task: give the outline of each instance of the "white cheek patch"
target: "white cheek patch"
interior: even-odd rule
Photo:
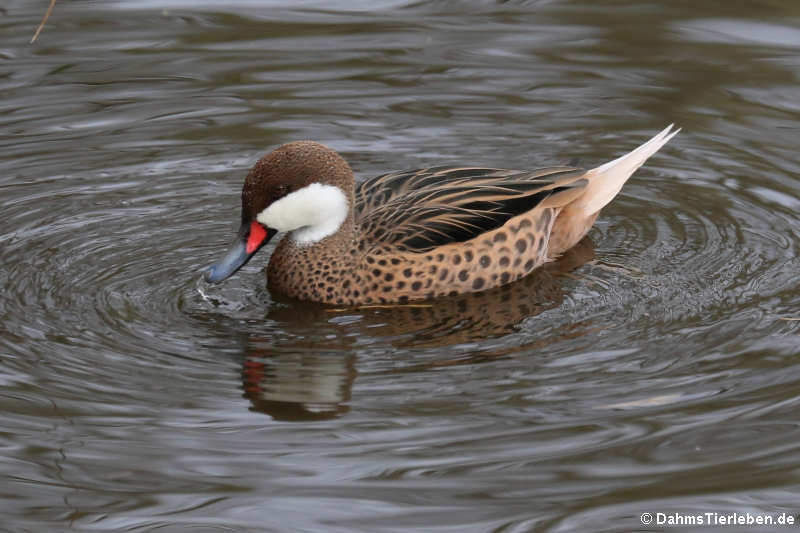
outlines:
[[[291,237],[294,242],[301,244],[313,244],[331,235],[337,231],[346,218],[349,210],[348,202],[344,193],[339,187],[317,183],[313,183],[279,199],[263,210],[257,217],[258,222],[268,227],[281,231],[292,232]]]

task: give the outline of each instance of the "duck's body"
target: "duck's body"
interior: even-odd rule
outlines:
[[[553,178],[572,183],[584,172],[564,167],[543,170],[533,173],[477,168],[442,167],[385,175],[356,185],[354,209],[338,231],[315,246],[299,244],[288,235],[279,243],[268,264],[269,289],[300,299],[342,304],[399,302],[488,289],[522,277],[546,261],[548,252],[558,255],[563,251],[548,249],[547,242],[555,217],[555,209],[540,205],[527,209],[532,204],[542,202],[530,198],[543,188],[555,186]],[[498,207],[506,205],[507,211],[484,212],[493,196]],[[567,183],[564,188],[569,190],[577,186]],[[445,203],[436,202],[437,195]],[[522,205],[510,205],[513,200]]]
[[[260,160],[248,175],[243,190],[242,227],[239,239],[225,259],[206,274],[209,281],[221,281],[247,261],[276,231],[290,231],[272,253],[267,272],[269,289],[299,299],[342,305],[400,302],[485,290],[520,278],[574,246],[590,229],[602,207],[612,200],[629,176],[676,133],[669,127],[635,151],[591,171],[570,167],[552,167],[529,171],[518,171],[469,167],[439,167],[384,175],[356,184],[348,164],[334,151],[311,141],[286,144]]]

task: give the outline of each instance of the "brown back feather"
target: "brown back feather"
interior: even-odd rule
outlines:
[[[366,240],[390,244],[407,251],[424,252],[441,245],[469,240],[501,226],[510,218],[530,210],[548,199],[571,198],[586,186],[586,180],[579,179],[586,173],[583,169],[568,167],[551,167],[528,171],[522,171],[486,168],[446,166],[392,173],[379,176],[357,184],[355,194],[356,219]]]

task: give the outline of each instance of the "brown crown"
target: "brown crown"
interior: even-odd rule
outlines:
[[[296,141],[281,146],[261,158],[252,168],[246,177],[242,191],[242,222],[254,220],[257,215],[270,204],[286,195],[312,183],[320,183],[338,186],[352,199],[354,183],[352,170],[346,161],[335,151],[321,144],[311,141]]]

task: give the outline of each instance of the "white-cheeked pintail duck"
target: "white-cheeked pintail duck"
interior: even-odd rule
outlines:
[[[248,173],[242,191],[242,222],[238,236],[225,257],[206,272],[205,279],[213,283],[223,281],[246,263],[277,231],[288,232],[272,253],[267,270],[269,290],[299,299],[338,305],[355,305],[410,301],[484,290],[517,280],[576,245],[592,226],[602,208],[614,198],[631,174],[678,132],[669,126],[637,149],[590,171],[563,165],[532,170],[510,170],[464,166],[445,166],[394,172],[356,183],[350,165],[334,150],[312,141],[289,142],[260,159]]]

